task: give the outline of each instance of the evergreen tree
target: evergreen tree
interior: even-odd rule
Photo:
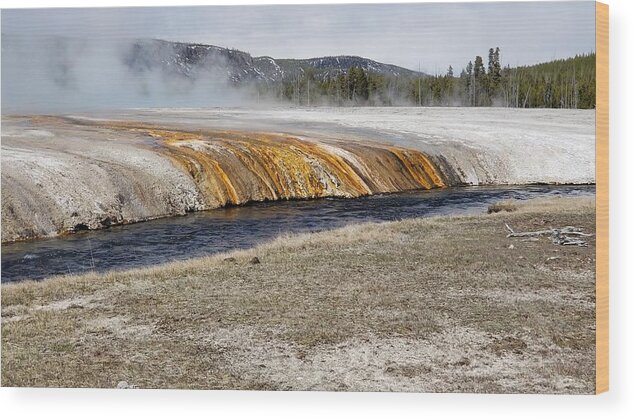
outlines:
[[[498,83],[501,77],[501,73],[500,52],[500,48],[496,47],[494,54],[494,68],[493,66],[495,76],[498,80]]]
[[[340,105],[344,104],[348,98],[348,87],[346,74],[342,72],[337,77],[336,81],[337,103]]]
[[[488,66],[487,91],[488,101],[491,102],[491,100],[497,96],[501,77],[500,52],[499,46],[494,49],[492,48],[489,49]]]
[[[481,56],[476,56],[474,63],[473,70],[473,105],[476,106],[487,105],[486,90],[486,72],[484,67],[483,60]]]
[[[466,102],[469,107],[475,105],[474,96],[475,83],[473,69],[473,64],[470,60],[466,67],[466,74],[467,78],[466,83],[466,88],[467,100]]]
[[[489,49],[488,60],[488,66],[487,71],[488,69],[488,74],[492,75],[494,71],[494,49],[492,48]]]
[[[369,95],[368,83],[368,79],[365,71],[361,68],[357,68],[356,76],[356,80],[357,98],[356,97],[357,102],[365,103],[368,99]]]

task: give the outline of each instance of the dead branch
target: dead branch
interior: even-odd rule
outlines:
[[[587,242],[583,240],[573,237],[589,237],[594,235],[592,234],[585,233],[580,230],[582,229],[572,226],[566,226],[561,228],[536,231],[520,232],[515,232],[509,225],[505,223],[506,228],[510,232],[507,236],[507,238],[525,238],[521,241],[535,241],[539,236],[549,235],[553,243],[559,245],[566,245],[587,246]]]
[[[508,237],[535,237],[544,235],[548,235],[553,233],[553,232],[553,229],[538,231],[530,232],[515,232],[513,231],[506,236]]]

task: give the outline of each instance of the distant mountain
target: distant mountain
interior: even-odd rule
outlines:
[[[351,67],[363,68],[366,72],[388,76],[412,78],[427,75],[404,68],[356,56],[332,56],[304,59],[275,59],[271,57],[254,57],[245,52],[211,45],[153,40],[135,41],[125,53],[123,59],[125,64],[131,71],[142,72],[160,70],[168,74],[179,75],[188,78],[196,78],[205,74],[226,75],[228,80],[235,83],[256,81],[261,82],[278,82],[289,81],[301,76],[308,68],[314,72],[314,77],[321,80],[344,73]]]

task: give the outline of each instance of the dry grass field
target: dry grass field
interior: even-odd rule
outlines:
[[[554,245],[548,236],[535,239],[507,238],[507,224],[517,231],[531,231],[572,225],[594,234],[594,200],[586,198],[563,198],[507,204],[483,215],[405,220],[391,223],[356,225],[328,232],[283,237],[252,249],[145,269],[50,279],[2,286],[2,386],[183,388],[520,393],[593,393],[595,374],[595,237],[588,237],[588,247]]]

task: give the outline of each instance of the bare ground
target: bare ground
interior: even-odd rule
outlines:
[[[594,234],[594,199],[559,199],[515,203],[491,214],[466,217],[419,219],[388,223],[356,225],[329,232],[284,237],[253,249],[134,271],[67,277],[2,286],[2,386],[9,386],[183,388],[520,393],[594,393],[595,368],[595,241],[591,236],[586,247],[554,245],[546,236],[534,241],[506,237],[505,222],[517,231],[572,225]],[[249,262],[257,255],[259,264]]]

